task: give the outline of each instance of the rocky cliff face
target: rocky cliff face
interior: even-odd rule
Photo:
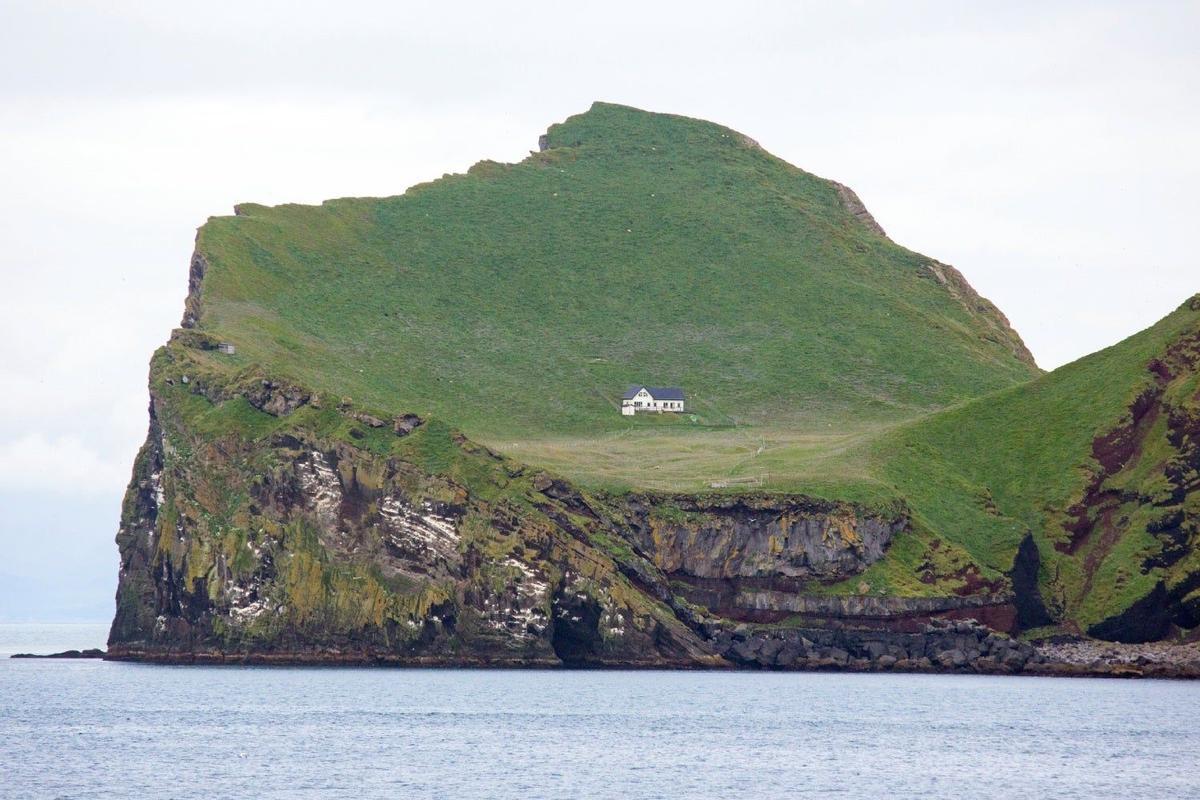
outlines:
[[[407,415],[391,419],[345,401],[333,402],[291,381],[265,375],[225,354],[200,330],[180,330],[152,359],[150,425],[125,501],[118,537],[121,569],[109,657],[158,660],[527,665],[717,666],[737,663],[722,632],[765,608],[778,620],[798,612],[849,621],[894,617],[917,621],[969,606],[961,597],[914,604],[881,598],[820,598],[821,587],[864,571],[907,529],[907,516],[798,496],[676,496],[591,494],[476,445],[438,422]]]
[[[882,557],[893,536],[903,530],[907,521],[901,514],[891,518],[875,513],[863,513],[852,505],[804,498],[741,497],[729,496],[712,498],[635,496],[626,501],[630,510],[629,537],[644,552],[648,553],[656,567],[671,575],[716,579],[777,577],[795,579],[836,579],[859,573]]]
[[[122,554],[117,612],[109,641],[115,657],[308,661],[386,661],[418,663],[693,665],[713,660],[711,648],[662,602],[633,587],[610,555],[587,540],[584,529],[555,524],[553,515],[571,513],[534,489],[534,477],[436,424],[409,417],[386,421],[344,405],[333,408],[292,386],[244,374],[223,384],[204,361],[215,356],[177,341],[157,354],[152,370],[151,428],[136,465],[117,539]]]
[[[1068,508],[1053,546],[1063,560],[1081,564],[1084,578],[1072,601],[1078,605],[1123,606],[1124,610],[1090,624],[1086,633],[1099,638],[1132,643],[1164,639],[1173,629],[1192,630],[1200,623],[1200,444],[1200,331],[1193,331],[1175,340],[1162,356],[1147,364],[1148,384],[1129,406],[1127,418],[1118,426],[1093,440],[1092,452],[1095,467],[1079,501]],[[1116,581],[1104,576],[1106,571],[1117,571]],[[1132,543],[1140,546],[1129,558]],[[1200,308],[1200,300],[1192,299],[1193,308]]]

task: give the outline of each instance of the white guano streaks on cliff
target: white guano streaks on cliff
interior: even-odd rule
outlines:
[[[547,629],[547,615],[545,609],[549,592],[549,583],[530,566],[510,556],[500,563],[510,571],[509,591],[497,596],[487,597],[484,602],[485,611],[490,615],[489,623],[491,627],[521,641],[526,641],[540,636]]]
[[[423,502],[419,511],[404,498],[397,495],[389,495],[379,502],[379,513],[394,545],[402,550],[431,553],[449,561],[457,559],[457,549],[460,538],[456,519],[436,513],[433,504],[427,500]]]
[[[339,507],[342,501],[342,492],[339,478],[320,451],[314,450],[309,453],[310,459],[296,464],[296,471],[302,487],[318,520],[325,529],[332,531],[336,528]]]

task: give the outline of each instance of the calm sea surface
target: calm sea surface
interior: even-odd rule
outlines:
[[[791,797],[894,798],[1200,798],[1200,683],[1079,679],[812,674],[169,667],[81,661],[28,661],[0,658],[0,797],[208,798],[407,797],[454,798],[777,798]],[[0,625],[0,654],[103,645],[104,626]]]

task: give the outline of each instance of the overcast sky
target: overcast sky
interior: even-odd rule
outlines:
[[[478,159],[520,160],[547,126],[601,99],[713,120],[745,132],[775,154],[809,171],[850,184],[896,242],[955,265],[1008,315],[1043,367],[1052,368],[1143,329],[1200,289],[1194,241],[1200,206],[1200,3],[1025,3],[576,3],[156,2],[0,1],[0,529],[0,619],[107,618],[116,576],[115,532],[121,493],[145,430],[147,358],[180,318],[194,231],[209,215],[228,214],[235,202],[314,202],[337,196],[398,194],[413,183],[464,170]]]

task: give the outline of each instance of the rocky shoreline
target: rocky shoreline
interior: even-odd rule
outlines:
[[[1140,644],[1126,644],[1079,637],[1056,637],[1036,643],[1049,674],[1068,675],[1103,675],[1125,677],[1200,678],[1200,642],[1182,644],[1162,642],[1152,642]]]
[[[858,671],[944,672],[965,671],[989,674],[1015,674],[1038,662],[1039,654],[1033,646],[996,632],[972,620],[933,620],[916,633],[848,628],[807,628],[754,631],[747,626],[721,632],[714,637],[716,647],[723,657],[736,665],[749,668],[794,670],[827,669]]]
[[[1060,637],[1052,641],[1024,642],[995,631],[973,620],[934,620],[917,633],[838,628],[755,631],[746,626],[719,633],[715,640],[722,657],[743,668],[777,670],[887,671],[900,672],[1102,677],[1200,679],[1200,644],[1166,645],[1160,643],[1125,645],[1089,639]]]
[[[732,669],[774,671],[871,672],[1187,679],[1200,679],[1200,642],[1183,644],[1156,643],[1122,644],[1065,635],[1035,642],[1020,641],[972,620],[934,619],[916,633],[854,628],[756,628],[747,624],[707,631],[722,661],[706,665],[683,661],[676,664],[615,662],[598,662],[575,666],[598,669]],[[478,668],[545,669],[566,666],[555,659],[445,657],[378,652],[367,649],[325,647],[304,651],[263,651],[179,650],[118,647],[107,650],[72,650],[49,655],[17,654],[10,657],[54,659],[85,658],[164,664],[291,666],[386,666],[420,668]]]

